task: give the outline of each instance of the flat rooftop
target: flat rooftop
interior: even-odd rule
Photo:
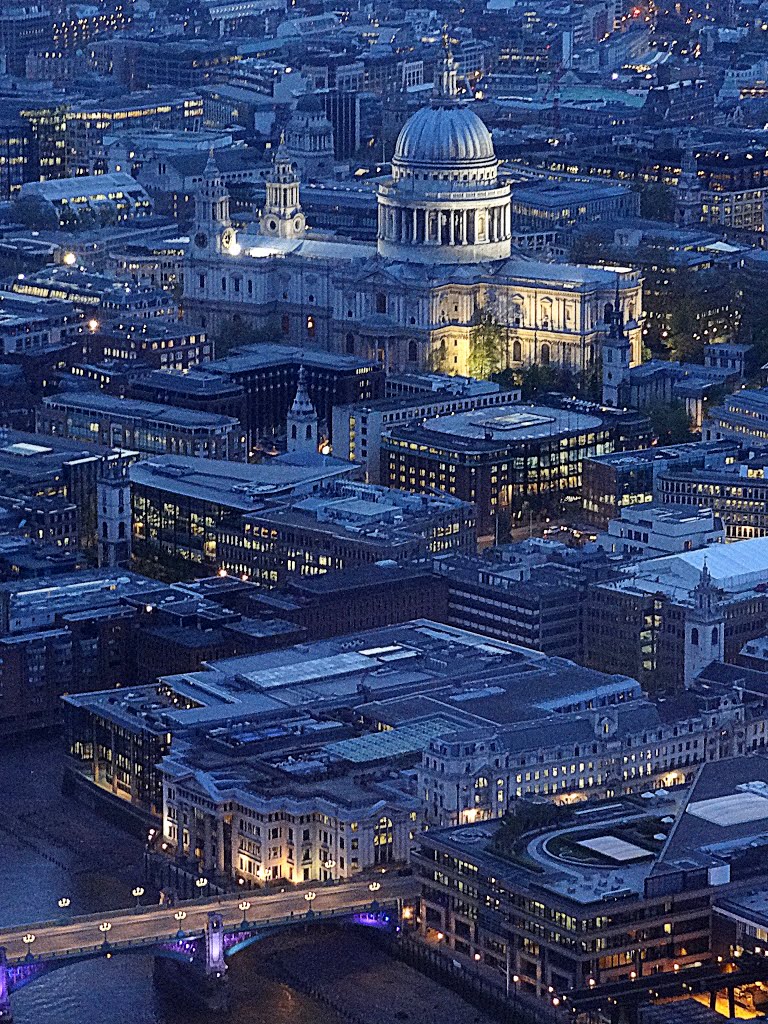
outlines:
[[[74,392],[60,392],[43,400],[44,406],[51,409],[79,410],[85,413],[103,414],[124,419],[135,419],[159,422],[172,426],[195,430],[222,428],[234,429],[239,426],[239,421],[234,417],[131,399],[120,398],[97,391],[90,391],[86,393]]]
[[[278,457],[262,463],[252,464],[197,458],[189,456],[165,455],[133,464],[130,470],[131,483],[224,506],[237,511],[248,512],[261,508],[267,499],[291,493],[339,476],[346,476],[356,471],[353,464],[325,456],[316,464],[298,465]]]

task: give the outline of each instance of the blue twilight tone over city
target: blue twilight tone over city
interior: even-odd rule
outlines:
[[[0,0],[0,1010],[0,1024],[714,1024],[768,1017],[768,0],[476,0],[410,7],[397,0]]]

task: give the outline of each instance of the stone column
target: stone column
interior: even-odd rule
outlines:
[[[418,211],[415,207],[412,213],[412,225],[413,237],[412,239],[413,243],[418,243]]]
[[[224,829],[224,823],[223,819],[217,819],[217,827],[216,844],[217,858],[216,869],[219,874],[223,876],[225,869]]]
[[[448,214],[450,219],[449,224],[449,244],[454,247],[455,241],[455,212],[453,208],[451,208]]]

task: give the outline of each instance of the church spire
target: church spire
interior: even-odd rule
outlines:
[[[440,100],[452,102],[458,96],[457,76],[457,65],[450,46],[450,36],[447,24],[443,24],[442,33],[442,44],[444,52],[441,71],[435,76],[435,94]]]
[[[287,447],[289,453],[295,453],[308,458],[317,456],[318,446],[318,417],[308,392],[306,371],[303,363],[299,370],[297,389],[295,397],[287,418]]]

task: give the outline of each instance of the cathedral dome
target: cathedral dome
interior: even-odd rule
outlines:
[[[495,171],[497,165],[491,134],[479,116],[466,105],[438,103],[421,108],[406,123],[398,137],[392,162],[394,167],[413,169],[433,169],[454,170],[473,169],[492,166]]]

